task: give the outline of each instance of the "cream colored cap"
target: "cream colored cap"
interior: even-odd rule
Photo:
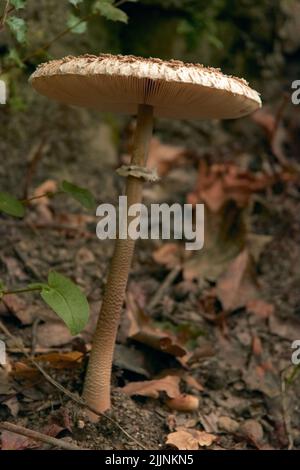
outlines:
[[[261,106],[261,100],[258,93],[249,87],[246,81],[222,74],[219,69],[207,68],[199,64],[190,64],[177,61],[163,61],[159,59],[147,59],[138,57],[103,54],[99,56],[86,55],[77,57],[71,56],[41,64],[30,79],[33,86],[41,94],[65,104],[97,109],[103,112],[114,112],[126,114],[137,114],[138,104],[146,104],[154,107],[154,113],[155,117],[185,119],[225,119],[242,117],[253,112]]]

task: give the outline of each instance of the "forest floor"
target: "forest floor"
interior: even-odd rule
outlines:
[[[294,178],[292,158],[284,169],[277,161],[277,176],[265,177],[265,167],[255,173],[262,178],[257,186],[252,165],[259,153],[268,157],[272,153],[261,130],[259,142],[247,144],[254,152],[247,154],[235,147],[234,164],[230,155],[201,155],[195,150],[199,129],[189,128],[189,138],[182,141],[177,129],[166,132],[161,128],[164,144],[157,140],[152,145],[151,162],[159,167],[164,182],[145,189],[146,202],[204,201],[213,213],[212,225],[226,233],[209,241],[210,257],[193,253],[188,260],[177,243],[138,241],[114,360],[112,410],[96,425],[87,423],[83,410],[64,393],[49,382],[20,350],[20,346],[6,332],[22,339],[28,354],[58,383],[73,393],[81,394],[91,340],[103,293],[113,242],[100,242],[95,235],[96,218],[77,207],[76,203],[62,198],[42,199],[31,206],[25,219],[21,221],[1,215],[0,234],[0,278],[11,289],[46,279],[49,270],[54,269],[73,279],[87,294],[91,311],[89,324],[82,334],[73,339],[64,324],[33,294],[6,296],[0,306],[0,338],[6,342],[8,363],[0,371],[0,421],[5,420],[90,449],[164,449],[173,446],[180,449],[277,449],[300,448],[300,379],[291,363],[292,342],[300,338],[300,196],[298,178]],[[90,167],[84,163],[84,181],[100,201],[115,202],[123,183],[110,166],[104,165],[97,170],[94,160]],[[58,171],[51,173],[51,165],[39,162],[38,184],[29,186],[29,193],[38,193],[55,186]],[[2,449],[46,448],[48,446],[3,430]],[[16,152],[5,164],[0,176],[1,186],[7,186],[7,173],[11,179],[20,158]],[[83,159],[78,151],[70,164],[75,182],[82,182]],[[179,411],[180,405],[172,397],[190,395],[190,411]],[[268,119],[264,116],[252,126],[264,128]],[[231,134],[224,129],[222,139],[230,142]],[[239,137],[242,144],[248,138],[243,132]]]

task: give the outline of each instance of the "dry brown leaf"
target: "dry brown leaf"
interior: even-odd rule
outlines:
[[[1,450],[9,450],[13,451],[17,450],[21,450],[37,448],[39,447],[38,443],[31,439],[8,431],[2,431],[1,436]]]
[[[232,311],[242,307],[246,306],[249,301],[256,299],[259,295],[259,286],[254,273],[253,264],[252,260],[247,250],[243,250],[230,264],[227,270],[220,278],[216,287],[216,294],[219,299],[220,300],[225,311]]]
[[[37,369],[32,367],[27,364],[20,362],[16,362],[13,367],[12,374],[13,377],[17,379],[32,380],[36,377],[39,373]]]
[[[193,376],[186,374],[183,377],[183,379],[189,387],[198,391],[201,392],[205,389],[203,387]]]
[[[173,398],[180,395],[179,385],[180,381],[180,378],[176,376],[167,376],[160,379],[147,381],[137,382],[133,382],[128,384],[120,390],[130,396],[134,395],[138,395],[143,396],[154,398],[159,398],[159,393],[164,392],[169,396],[167,397]]]
[[[58,369],[63,369],[76,367],[81,364],[84,356],[82,352],[76,351],[71,351],[69,352],[55,352],[41,355],[36,357],[35,360],[37,362],[49,363],[48,364],[51,368]]]
[[[164,144],[158,138],[154,137],[151,140],[149,151],[148,164],[149,168],[157,168],[159,176],[163,176],[167,174],[170,170],[183,160],[186,152],[184,148],[176,146]]]
[[[273,175],[265,174],[256,174],[243,169],[232,163],[216,164],[209,166],[202,160],[199,165],[198,180],[196,190],[188,195],[188,202],[193,203],[204,202],[212,212],[219,212],[229,201],[233,201],[240,207],[246,207],[252,194],[263,190],[268,186],[274,184],[275,180]]]
[[[167,399],[166,402],[167,405],[170,409],[183,412],[191,412],[196,411],[199,407],[199,401],[198,397],[192,395],[186,394],[182,394],[178,396],[175,396],[177,397]]]
[[[65,369],[77,367],[80,365],[83,359],[83,353],[78,351],[72,351],[63,353],[57,352],[49,353],[41,355],[35,357],[35,361],[38,362],[46,363],[49,368],[56,369]],[[12,373],[13,377],[28,380],[32,380],[39,375],[39,371],[25,362],[16,362],[13,369]]]
[[[175,336],[168,332],[162,331],[152,325],[151,320],[137,304],[133,295],[130,291],[127,295],[126,307],[126,317],[123,322],[128,324],[123,328],[127,330],[124,336],[134,339],[134,340],[147,345],[157,350],[167,353],[176,357],[182,357],[186,355],[187,351]]]
[[[183,428],[179,430],[168,435],[166,443],[167,444],[180,450],[197,450],[201,447],[208,447],[212,445],[216,441],[217,437],[204,431],[201,431]]]
[[[2,404],[6,405],[10,412],[13,417],[17,417],[20,408],[17,396],[14,396],[5,401],[1,401]]]
[[[182,256],[180,245],[176,243],[165,243],[152,254],[153,258],[156,263],[163,265],[170,269],[180,265]]]
[[[9,311],[15,315],[20,321],[24,325],[29,325],[33,323],[34,318],[31,307],[27,303],[22,297],[10,294],[5,296],[2,300],[3,303]]]
[[[242,435],[257,447],[259,448],[264,436],[263,429],[261,425],[258,421],[251,419],[244,421],[240,426],[239,430]]]

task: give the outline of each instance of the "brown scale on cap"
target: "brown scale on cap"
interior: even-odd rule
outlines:
[[[70,56],[43,64],[35,71],[30,80],[34,88],[43,95],[69,105],[75,105],[99,110],[138,115],[133,148],[131,164],[140,167],[145,167],[152,133],[154,116],[181,119],[207,119],[236,118],[249,114],[261,106],[261,101],[258,93],[250,88],[245,80],[223,75],[219,69],[208,68],[198,64],[187,64],[177,60],[165,61],[159,59],[103,54],[99,56],[87,55],[76,57]],[[102,305],[94,338],[85,382],[83,395],[88,405],[100,413],[110,408],[110,386],[112,362],[115,342],[134,250],[134,241],[128,238],[124,240],[117,238]],[[126,191],[128,206],[142,202],[142,179],[129,175],[127,179]],[[99,417],[91,412],[90,418],[95,420]],[[128,216],[128,225],[132,219]]]

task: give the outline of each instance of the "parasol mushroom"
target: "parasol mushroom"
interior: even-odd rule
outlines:
[[[131,56],[115,56],[105,54],[98,56],[86,55],[78,57],[68,57],[42,64],[32,76],[30,80],[34,88],[41,94],[65,104],[97,109],[102,112],[114,112],[137,115],[137,120],[131,164],[121,171],[127,178],[126,194],[129,206],[141,202],[143,179],[152,179],[151,171],[145,169],[149,145],[152,134],[154,117],[181,119],[229,119],[242,117],[254,111],[261,106],[261,100],[257,92],[251,89],[244,80],[222,74],[219,70],[205,67],[199,64],[190,64],[172,60],[148,59]],[[115,341],[134,249],[134,240],[117,238],[101,310],[94,338],[84,387],[83,396],[87,404],[99,412],[104,412],[111,407],[110,392],[111,370]],[[90,414],[91,419],[97,419],[96,414]]]

